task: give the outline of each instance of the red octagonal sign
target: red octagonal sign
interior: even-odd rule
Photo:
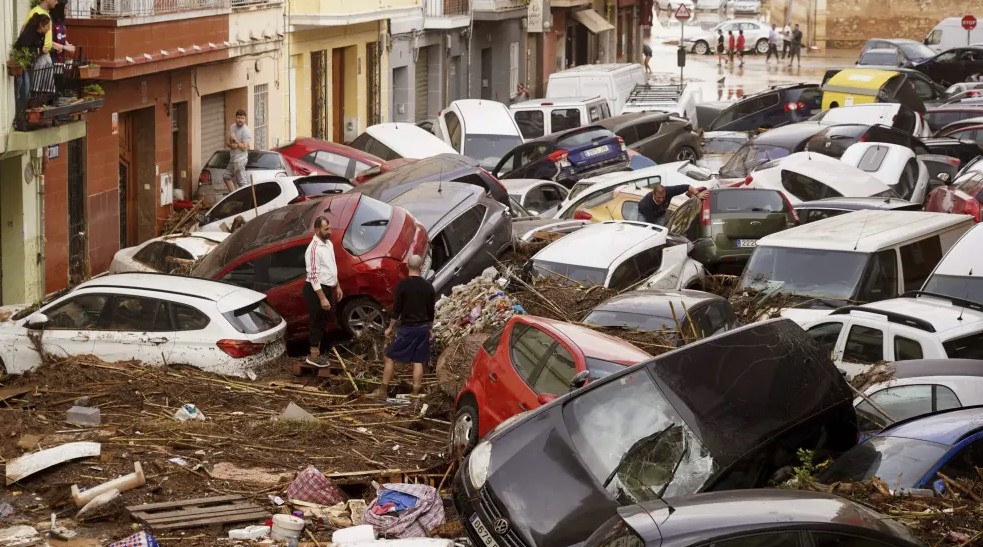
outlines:
[[[971,15],[965,15],[961,20],[961,24],[964,29],[968,31],[975,29],[977,25],[977,20],[975,16]]]

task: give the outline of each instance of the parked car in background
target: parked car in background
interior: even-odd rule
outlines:
[[[962,16],[944,17],[926,36],[923,43],[935,51],[940,52],[969,43],[975,43],[983,40],[983,26],[977,26],[973,31],[967,32],[962,26],[961,22]]]
[[[269,302],[288,322],[287,338],[298,340],[307,337],[309,321],[305,302],[300,296],[306,275],[304,253],[313,237],[313,226],[317,217],[327,217],[332,228],[331,237],[338,269],[339,281],[344,297],[338,304],[339,325],[329,325],[356,334],[364,329],[385,328],[385,310],[392,305],[395,286],[407,273],[406,262],[411,255],[427,256],[429,243],[425,227],[404,210],[357,193],[346,194],[296,203],[264,214],[248,222],[209,253],[191,272],[193,276],[222,281],[265,293]]]
[[[691,198],[669,216],[666,225],[672,235],[687,238],[693,245],[690,256],[705,266],[710,273],[740,274],[759,239],[768,235],[794,226],[799,222],[791,204],[781,191],[743,188],[720,188],[710,190],[708,199]]]
[[[767,90],[749,96],[723,109],[715,119],[706,127],[706,131],[753,131],[765,128],[774,128],[808,119],[821,109],[822,90],[814,84],[788,84],[790,85],[773,86]]]
[[[27,372],[42,364],[42,353],[58,357],[91,355],[108,362],[138,360],[146,365],[159,366],[175,363],[187,364],[214,374],[247,377],[282,356],[285,351],[284,336],[285,322],[266,302],[263,294],[236,286],[199,279],[147,273],[123,273],[94,278],[46,301],[33,313],[28,305],[4,307],[6,320],[0,321],[0,368],[11,374]]]
[[[859,142],[848,147],[840,159],[840,161],[870,175],[891,187],[900,197],[914,203],[923,203],[928,190],[929,180],[929,172],[927,167],[910,148],[896,144],[869,142]]]
[[[500,255],[511,247],[512,239],[511,221],[507,208],[489,197],[477,186],[456,182],[424,182],[392,199],[389,203],[404,209],[425,227],[430,242],[429,254],[426,258],[424,271],[431,269],[427,274],[438,294],[449,294],[453,287],[470,281],[490,266],[495,266]]]
[[[499,101],[476,99],[455,100],[438,113],[434,134],[452,147],[459,153],[475,160],[485,169],[492,169],[506,153],[522,143],[523,137],[508,107]]]
[[[728,19],[708,30],[695,32],[685,36],[682,45],[690,52],[702,55],[715,51],[717,31],[722,30],[725,38],[730,30],[736,37],[741,29],[745,33],[745,51],[756,51],[764,55],[768,50],[768,35],[770,27],[758,21],[743,19]]]
[[[751,138],[748,132],[732,131],[721,131],[719,132],[706,132],[702,134],[702,144],[703,156],[695,164],[706,169],[713,173],[717,173],[724,164]]]
[[[695,9],[696,2],[693,0],[656,0],[654,3],[656,9],[668,11],[674,13],[679,6],[684,5],[689,9],[692,14]]]
[[[109,274],[146,272],[144,273],[171,273],[175,271],[186,271],[196,262],[207,254],[226,238],[230,234],[221,232],[190,232],[192,233],[167,235],[151,239],[136,246],[124,248],[116,252],[108,270]]]
[[[955,131],[967,128],[983,125],[983,116],[975,116],[973,117],[952,122],[938,129],[934,134],[936,137],[945,137]],[[969,139],[974,141],[977,139]]]
[[[769,189],[781,191],[793,205],[801,202],[833,197],[869,197],[896,198],[900,197],[892,187],[874,176],[846,163],[824,155],[805,152],[799,152],[789,156],[766,163],[751,172],[743,181],[743,185],[754,188]]]
[[[974,226],[951,247],[925,282],[922,291],[966,300],[983,305],[983,256],[978,251],[983,245],[983,229],[979,226]]]
[[[752,171],[763,164],[803,151],[812,137],[822,131],[826,126],[817,122],[801,122],[769,130],[753,138],[740,147],[732,156],[719,170],[719,177],[734,182],[742,180]]]
[[[951,479],[979,480],[976,466],[983,466],[983,408],[957,408],[899,422],[875,434],[844,454],[818,474],[818,480],[826,485],[838,482],[852,483],[880,477],[893,493],[911,489],[926,489],[941,494],[946,490],[945,482],[937,476],[943,474]]]
[[[599,327],[620,328],[650,332],[670,331],[678,346],[682,346],[685,342],[703,338],[739,326],[729,301],[721,296],[701,291],[684,289],[680,290],[641,290],[631,291],[609,298],[592,309],[581,321],[585,324]]]
[[[574,545],[583,542],[622,507],[644,500],[688,495],[705,491],[744,489],[765,486],[780,467],[797,464],[797,449],[814,450],[819,458],[841,453],[856,443],[857,429],[851,391],[831,362],[796,325],[784,320],[773,320],[744,327],[686,345],[642,364],[620,370],[516,419],[485,437],[462,463],[454,484],[454,504],[472,541],[489,538],[499,545]],[[499,517],[510,523],[508,528],[493,526]],[[788,386],[810,386],[808,392]]]
[[[624,340],[600,333],[584,326],[528,315],[517,315],[509,319],[501,328],[489,335],[474,357],[466,383],[456,399],[456,409],[452,435],[452,446],[461,454],[467,453],[483,437],[509,418],[547,403],[579,386],[572,384],[579,373],[586,376],[580,384],[601,378],[624,367],[650,359],[651,355]]]
[[[567,197],[569,190],[560,184],[551,181],[539,179],[506,179],[501,182],[508,192],[510,196],[532,215],[548,218],[553,216],[558,211],[559,207]]]
[[[446,153],[457,154],[456,150],[431,133],[411,123],[401,122],[392,122],[370,126],[350,143],[350,146],[387,161],[403,158],[416,159],[423,159]]]
[[[941,105],[928,108],[925,113],[924,117],[929,125],[935,132],[951,123],[960,121],[972,118],[983,117],[983,105],[967,104],[957,103],[955,104]]]
[[[209,204],[215,204],[229,192],[224,180],[229,162],[230,150],[220,150],[212,154],[200,173],[195,198],[204,200]],[[247,157],[246,171],[250,179],[254,182],[266,181],[281,177],[293,176],[296,174],[290,166],[284,156],[274,151],[249,151]]]
[[[908,66],[908,62],[899,50],[891,48],[875,48],[862,51],[856,65],[861,67],[891,69],[906,66]]]
[[[915,204],[900,198],[860,197],[843,197],[839,198],[827,198],[811,201],[802,202],[793,206],[801,225],[851,212],[861,210],[918,211],[922,209],[921,204]]]
[[[856,66],[851,68],[827,70],[822,85],[822,110],[829,110],[847,106],[878,103],[899,103],[918,113],[924,113],[926,109],[924,97],[931,96],[936,99],[945,88],[928,80],[925,74],[916,70],[903,68],[879,68]]]
[[[863,53],[873,50],[891,49],[897,52],[901,57],[905,64],[900,66],[909,66],[930,58],[935,56],[936,52],[929,48],[921,42],[914,40],[894,38],[871,38],[866,41],[861,51]]]
[[[531,262],[532,274],[545,277],[558,276],[572,283],[587,286],[599,285],[618,290],[628,289],[629,287],[663,289],[702,288],[704,280],[703,266],[688,257],[688,242],[672,239],[665,228],[640,222],[610,221],[584,227],[548,245],[533,256]]]
[[[519,178],[529,178],[551,180],[569,186],[583,178],[626,169],[628,165],[627,148],[622,139],[603,127],[594,125],[576,128],[529,141],[508,152],[491,173],[500,179]]]
[[[949,49],[931,58],[918,63],[914,68],[924,73],[941,85],[946,86],[961,82],[967,81],[971,75],[983,73],[983,46],[963,46]]]
[[[559,132],[577,128],[586,125],[594,124],[611,116],[611,111],[607,99],[599,96],[575,97],[544,99],[534,99],[513,104],[509,107],[524,139],[528,140],[536,139]]]
[[[943,185],[932,190],[925,200],[925,211],[969,215],[975,223],[983,221],[983,172],[970,172],[956,179],[948,185]]]
[[[611,115],[621,115],[628,99],[637,86],[648,83],[645,70],[638,62],[633,63],[583,64],[551,73],[548,77],[545,94],[547,100],[571,97],[581,97],[596,94],[608,101]],[[691,4],[693,0],[683,0]],[[598,121],[591,119],[591,124]]]
[[[357,187],[357,192],[364,193],[382,201],[387,202],[424,182],[450,181],[470,184],[480,187],[492,197],[507,207],[509,206],[509,195],[502,183],[480,166],[477,161],[453,152],[452,154],[441,154],[425,159],[412,162],[377,176]]]
[[[341,144],[319,139],[301,137],[288,144],[275,149],[284,156],[296,159],[315,166],[331,174],[353,180],[357,174],[365,170],[383,163],[382,159],[357,149]]]
[[[596,124],[608,129],[623,140],[628,148],[639,152],[659,163],[666,163],[674,161],[694,161],[703,156],[699,136],[694,132],[692,122],[683,118],[660,112],[631,113],[605,119]]]
[[[971,119],[976,123],[968,123],[970,120],[963,122],[957,122],[940,130],[935,133],[935,137],[945,137],[977,143],[983,153],[983,119]]]

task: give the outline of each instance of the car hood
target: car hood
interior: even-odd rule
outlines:
[[[811,321],[816,320],[829,315],[834,310],[826,309],[814,309],[792,308],[787,308],[780,311],[781,317],[788,318],[801,326],[802,325]]]
[[[585,220],[559,220],[552,218],[532,218],[534,219],[513,221],[512,225],[514,237],[519,240],[527,242],[531,241],[534,233],[538,231],[570,233],[578,229],[591,224],[591,221]]]

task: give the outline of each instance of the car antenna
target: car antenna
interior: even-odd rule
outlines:
[[[870,214],[869,212],[865,217],[864,222],[859,233],[853,249],[855,251],[857,250],[861,238],[865,229],[865,227],[869,219]]]
[[[957,319],[957,321],[962,321],[963,319],[964,312],[966,308],[966,306],[961,306],[960,314],[959,315]],[[963,299],[964,302],[968,297],[969,295],[969,290],[967,287],[967,291]],[[971,267],[968,273],[969,277],[973,275],[973,268]]]

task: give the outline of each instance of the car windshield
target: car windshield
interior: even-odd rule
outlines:
[[[921,43],[912,41],[913,42],[904,42],[897,44],[908,59],[917,60],[927,59],[933,57],[936,53],[931,49]]]
[[[768,246],[755,249],[739,282],[739,289],[774,290],[783,293],[823,300],[850,301],[856,293],[869,258],[868,253],[777,247]]]
[[[522,143],[522,139],[518,136],[508,135],[485,135],[477,134],[466,136],[463,150],[463,154],[479,162],[480,165],[486,169],[494,168],[504,155]]]
[[[544,277],[557,276],[585,285],[603,285],[606,281],[608,270],[603,268],[591,268],[578,265],[544,261],[545,260],[533,260],[533,268],[536,274]]]
[[[609,130],[600,128],[595,128],[591,129],[585,129],[574,131],[567,135],[560,137],[556,142],[556,146],[563,148],[570,149],[586,145],[596,141],[608,138],[613,138],[614,135]]]
[[[361,256],[376,247],[382,240],[388,230],[393,214],[392,206],[367,196],[361,196],[358,206],[344,236],[342,243],[345,250],[354,256]]]
[[[720,176],[726,178],[739,178],[747,176],[750,172],[761,164],[770,161],[786,157],[790,154],[790,150],[780,146],[747,143],[738,150],[720,170]]]
[[[983,304],[983,279],[976,277],[933,274],[927,281],[923,290],[931,293],[943,295],[972,302]]]
[[[586,324],[607,327],[631,328],[647,332],[653,332],[663,330],[677,331],[679,320],[675,320],[671,317],[621,311],[593,310],[582,320]]]
[[[575,448],[592,475],[622,504],[634,504],[665,497],[687,495],[697,492],[718,468],[710,454],[656,385],[645,368],[638,368],[633,372],[582,394],[570,400],[563,410],[563,418]]]
[[[877,477],[883,480],[891,490],[915,487],[919,482],[949,450],[949,446],[928,441],[899,437],[875,436],[844,453],[819,475],[819,483],[830,484],[840,481],[850,483],[858,482]]]
[[[862,55],[859,64],[865,65],[897,66],[899,60],[895,50],[888,50],[886,51],[868,51]]]
[[[596,380],[604,377],[624,369],[624,365],[617,363],[589,356],[585,356],[585,364],[590,374],[589,377],[592,380]]]
[[[781,212],[785,211],[785,204],[779,192],[772,190],[733,189],[729,190],[714,191],[710,193],[710,205],[711,213],[760,213]]]
[[[741,146],[747,142],[747,138],[733,137],[725,138],[711,138],[706,140],[703,145],[703,150],[704,154],[730,154],[735,153],[739,150]]]
[[[248,152],[246,169],[267,169],[272,170],[279,169],[283,169],[279,154],[272,152]]]
[[[983,359],[983,332],[977,332],[972,334],[948,340],[943,343],[943,347],[948,358],[953,359],[974,359],[978,360]]]

